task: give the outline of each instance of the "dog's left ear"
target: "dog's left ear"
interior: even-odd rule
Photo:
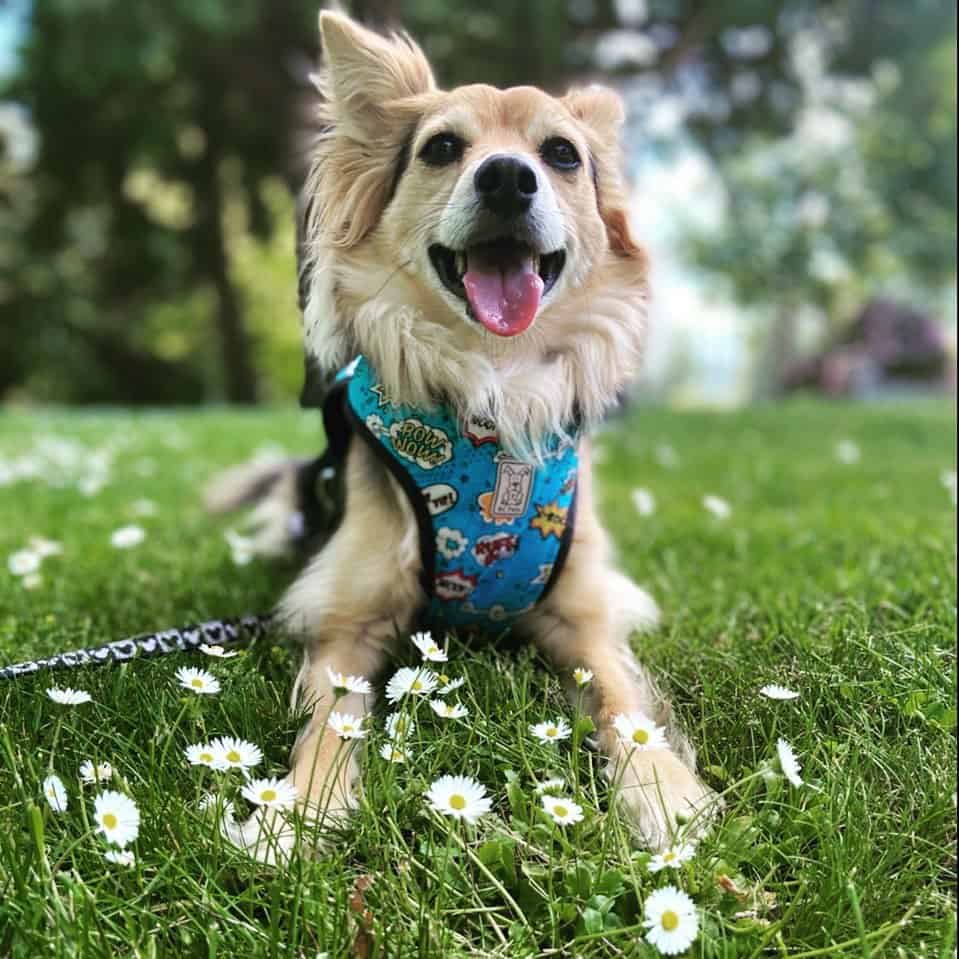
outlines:
[[[590,165],[597,193],[600,213],[605,223],[610,249],[619,256],[645,261],[646,254],[632,236],[626,211],[627,200],[625,179],[621,167],[621,154],[617,145],[625,117],[625,110],[621,97],[610,89],[598,85],[571,91],[561,100],[584,130],[590,147]]]

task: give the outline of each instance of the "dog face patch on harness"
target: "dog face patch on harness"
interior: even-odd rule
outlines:
[[[529,610],[544,596],[560,572],[572,535],[578,459],[574,443],[555,435],[547,438],[545,462],[540,466],[520,461],[500,447],[494,421],[476,416],[462,425],[446,405],[424,411],[391,402],[364,357],[357,358],[337,376],[339,387],[330,394],[324,411],[328,435],[341,434],[345,424],[368,443],[402,486],[417,516],[423,565],[423,586],[431,602],[425,619],[434,627],[502,627]]]

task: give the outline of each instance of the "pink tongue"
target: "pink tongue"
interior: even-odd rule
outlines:
[[[491,265],[482,264],[482,268],[471,267],[463,274],[463,283],[474,315],[489,331],[499,336],[508,337],[520,334],[529,327],[536,315],[544,286],[543,280],[533,268],[530,259],[519,265],[511,265],[503,270]]]

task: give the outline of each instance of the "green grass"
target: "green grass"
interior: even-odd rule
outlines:
[[[261,745],[269,773],[282,773],[299,722],[286,711],[297,653],[284,645],[264,645],[210,668],[222,678],[223,693],[201,700],[177,689],[173,669],[200,657],[181,656],[59,675],[57,681],[89,689],[95,702],[69,710],[46,699],[49,674],[0,685],[0,956],[128,956],[653,956],[641,939],[642,902],[653,888],[675,881],[702,909],[702,932],[693,955],[738,956],[952,957],[955,939],[955,510],[939,474],[955,468],[955,419],[949,408],[797,405],[724,415],[638,410],[602,435],[601,503],[627,571],[652,591],[664,608],[665,626],[636,646],[670,691],[711,785],[726,792],[727,812],[682,872],[651,875],[609,799],[598,757],[586,749],[541,747],[528,736],[527,725],[557,713],[573,716],[555,679],[529,653],[455,650],[451,669],[465,674],[468,721],[444,724],[421,710],[413,762],[391,767],[374,755],[383,733],[373,733],[361,809],[324,855],[278,870],[259,865],[228,846],[195,806],[201,792],[219,781],[229,793],[238,780],[185,766],[182,748],[206,736],[232,732]],[[0,662],[14,661],[169,625],[267,608],[296,570],[285,564],[233,567],[218,524],[199,510],[197,488],[212,473],[270,442],[301,453],[317,449],[317,417],[291,412],[161,414],[7,414],[0,419],[0,464],[53,434],[91,450],[114,449],[108,485],[91,498],[76,491],[77,464],[51,467],[50,480],[0,486],[0,559],[37,533],[62,541],[64,554],[44,561],[42,586],[31,591],[0,569]],[[107,865],[90,824],[93,791],[76,780],[84,758],[110,761],[143,815],[133,870]],[[494,795],[494,813],[471,831],[452,832],[425,811],[421,793],[445,772],[476,775]],[[576,784],[586,821],[561,835],[536,814],[533,784],[551,773]],[[131,503],[145,496],[158,504],[142,546],[120,553],[109,546],[109,532],[132,520]],[[775,741],[788,738],[801,757],[808,785],[796,790],[775,773]],[[71,808],[56,816],[42,798],[40,783],[51,768],[67,782]],[[771,680],[803,691],[798,702],[774,703],[756,695]],[[656,514],[639,518],[628,494],[639,485],[656,495]],[[836,441],[849,437],[863,450],[859,463],[842,466],[833,454]],[[718,522],[700,504],[708,492],[730,501],[733,516]],[[742,903],[719,884],[724,874],[744,892]],[[672,446],[679,464],[663,465],[662,443]]]

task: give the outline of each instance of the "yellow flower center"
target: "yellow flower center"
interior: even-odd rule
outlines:
[[[668,932],[674,931],[679,925],[680,919],[676,912],[671,910],[665,910],[661,917],[661,922],[662,928]]]
[[[115,814],[107,812],[103,817],[103,823],[104,827],[111,830],[116,828],[118,824],[118,820]]]
[[[265,802],[271,802],[277,799],[277,792],[273,789],[264,789],[261,794],[261,799]]]
[[[204,684],[202,679],[196,677],[191,680],[191,685],[195,688],[202,688]]]
[[[435,644],[431,644],[427,649],[428,654],[433,655],[439,652],[439,648]]]
[[[206,753],[201,753],[199,757],[201,761],[207,763],[212,762],[214,758],[212,754],[208,752],[204,752]]]
[[[439,674],[438,678],[440,682],[444,685],[448,684],[450,681],[450,677],[445,674]]]
[[[632,740],[636,743],[642,745],[646,744],[649,740],[649,733],[643,729],[636,729],[632,735]]]
[[[558,734],[558,730],[555,726],[551,726],[546,728],[546,736],[551,738],[556,736]]]
[[[676,853],[671,851],[664,853],[663,858],[664,862],[672,862],[676,857]]]
[[[553,808],[554,815],[560,818],[564,818],[568,815],[568,811],[567,807],[560,805],[555,805]]]
[[[351,724],[344,724],[342,728],[344,733],[348,733],[354,731],[354,726]]]
[[[422,690],[423,686],[419,679],[413,681],[411,688],[414,692],[418,692],[418,691]]]
[[[453,794],[448,801],[451,808],[458,811],[462,811],[466,806],[466,800],[461,794]]]
[[[237,750],[230,750],[226,756],[227,760],[233,763],[237,763],[241,761],[242,758],[240,754]]]

